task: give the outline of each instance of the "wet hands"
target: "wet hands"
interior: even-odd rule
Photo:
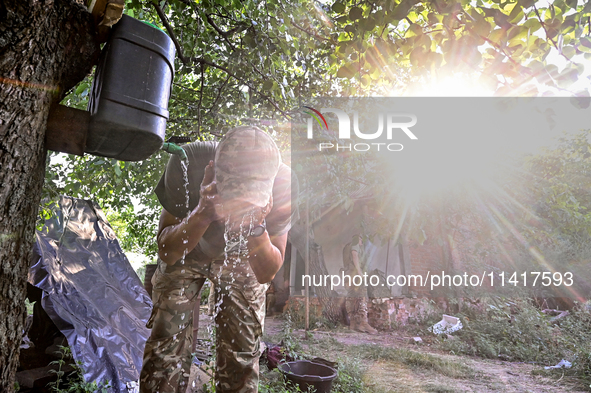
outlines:
[[[218,194],[213,160],[205,167],[204,176],[200,188],[200,196],[199,203],[195,210],[211,223],[214,221],[225,221],[227,230],[231,232],[242,232],[246,235],[253,226],[260,225],[271,210],[273,206],[273,198],[271,196],[267,205],[263,207],[257,206],[246,201],[239,199],[222,200],[221,196]]]
[[[242,233],[244,237],[248,236],[252,227],[262,224],[264,220],[273,207],[273,201],[271,196],[268,203],[265,207],[260,207],[244,201],[236,199],[223,202],[223,207],[226,219],[226,229],[232,233]]]
[[[215,179],[214,164],[211,160],[205,168],[204,175],[200,188],[200,197],[198,205],[195,210],[204,216],[208,220],[211,222],[223,219],[219,213],[221,206],[220,198],[217,192],[217,188]]]

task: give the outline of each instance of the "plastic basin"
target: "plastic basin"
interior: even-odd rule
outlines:
[[[278,365],[278,368],[288,381],[294,385],[298,386],[303,392],[307,392],[310,386],[314,388],[317,393],[327,393],[331,391],[333,381],[337,375],[337,371],[331,367],[306,360],[299,360],[297,361],[288,362]]]

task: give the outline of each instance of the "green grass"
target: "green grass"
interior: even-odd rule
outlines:
[[[423,387],[426,392],[433,393],[455,393],[457,390],[454,388],[439,384],[430,383],[423,386]]]
[[[583,389],[591,389],[591,306],[579,303],[568,316],[555,323],[527,299],[513,300],[498,298],[481,300],[485,307],[465,309],[455,315],[461,318],[464,328],[453,334],[455,339],[436,338],[431,348],[448,351],[456,357],[446,356],[411,349],[387,347],[373,344],[345,345],[331,335],[308,333],[303,340],[293,335],[294,324],[289,315],[282,334],[274,337],[274,342],[284,341],[291,350],[308,357],[321,357],[338,362],[342,370],[335,384],[336,392],[387,392],[386,387],[379,387],[368,373],[365,383],[363,377],[376,362],[385,361],[396,369],[416,370],[417,374],[447,377],[459,381],[475,380],[488,383],[493,379],[461,355],[534,363],[541,369],[533,373],[558,380],[564,376],[571,377],[570,381],[577,384]],[[438,382],[423,382],[419,389],[430,392],[451,392],[457,387]],[[555,364],[563,358],[572,362],[573,368],[564,370],[543,370],[542,366]],[[414,329],[426,332],[432,321],[426,319],[415,325],[405,327],[406,335]],[[269,393],[283,392],[279,384],[277,390],[268,390]]]
[[[403,348],[393,348],[375,345],[364,344],[350,347],[349,351],[355,351],[358,357],[374,360],[385,360],[395,362],[414,367],[436,372],[447,377],[458,379],[473,379],[477,377],[477,372],[472,368],[466,364],[462,363],[460,359],[448,359],[435,355],[411,350]]]

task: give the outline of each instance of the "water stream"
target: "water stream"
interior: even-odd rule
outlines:
[[[256,209],[252,209],[241,217],[234,217],[230,213],[225,221],[224,236],[225,243],[223,263],[219,267],[218,271],[212,271],[216,285],[214,285],[216,292],[213,319],[213,323],[207,327],[208,334],[212,347],[212,353],[215,357],[216,330],[227,327],[226,321],[218,321],[218,315],[222,310],[224,299],[224,293],[228,293],[229,296],[233,295],[233,286],[236,281],[237,270],[244,271],[241,267],[242,264],[248,263],[249,256],[247,234],[253,229]],[[188,213],[181,222],[187,224],[190,211],[189,203],[190,199],[189,192],[188,161],[181,160],[181,166],[183,174],[185,197],[185,206]],[[235,231],[231,229],[233,222],[237,222],[240,219],[240,224],[239,229]],[[185,258],[189,251],[186,248],[180,261],[181,265],[185,265]],[[185,288],[183,279],[180,295],[184,294]],[[187,325],[180,325],[178,329],[184,329]],[[187,244],[189,239],[183,239],[183,244]],[[250,277],[250,273],[246,272],[246,278]],[[185,316],[183,313],[181,320],[185,321]],[[172,340],[178,340],[176,334]],[[186,273],[183,268],[180,273]],[[178,368],[182,367],[179,361]],[[186,235],[186,229],[182,231]],[[239,329],[239,335],[243,330]],[[194,341],[198,338],[194,336]],[[222,326],[218,325],[222,322]],[[200,316],[193,316],[197,318]],[[226,272],[227,276],[223,273]]]

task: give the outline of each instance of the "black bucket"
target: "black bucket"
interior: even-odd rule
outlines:
[[[85,152],[96,155],[128,161],[137,161],[145,159],[161,148],[164,141],[166,124],[169,116],[168,105],[174,73],[175,47],[169,36],[160,30],[124,14],[122,19],[115,25],[108,41],[103,50],[93,83],[89,103],[89,110],[91,117]]]
[[[306,360],[300,360],[296,361],[288,362],[278,365],[278,368],[283,375],[294,385],[299,387],[301,391],[306,392],[311,385],[317,393],[329,393],[332,388],[332,384],[337,375],[337,371],[333,368],[322,364],[316,363]]]

